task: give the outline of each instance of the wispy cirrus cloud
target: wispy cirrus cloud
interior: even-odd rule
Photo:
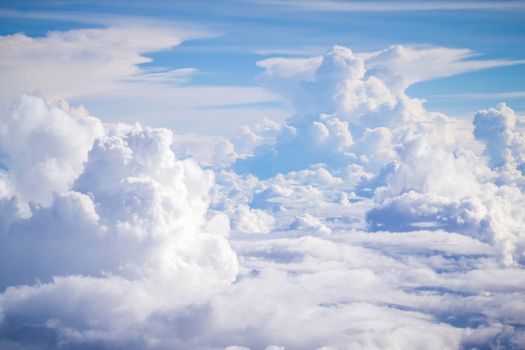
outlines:
[[[53,98],[71,98],[96,93],[107,93],[124,87],[132,81],[136,83],[151,82],[151,74],[138,66],[153,61],[144,54],[175,47],[191,37],[179,32],[174,28],[158,28],[136,25],[72,30],[63,32],[49,32],[45,37],[33,38],[21,33],[0,37],[0,70],[4,83],[0,87],[0,94],[4,100],[8,100],[28,89],[37,90]],[[157,72],[155,76],[159,81],[161,74],[165,77],[174,74]]]
[[[443,47],[416,47],[400,45],[393,45],[385,49],[366,53],[356,53],[367,65],[367,76],[378,76],[394,90],[400,92],[417,83],[486,69],[525,64],[525,59],[486,59],[480,58],[480,54],[468,49],[463,48],[455,49]],[[260,80],[271,88],[275,86],[282,87],[284,82],[299,81],[309,81],[315,79],[315,73],[323,61],[322,55],[304,58],[288,57],[272,57],[258,61],[257,65],[265,70]],[[277,85],[273,85],[272,81],[278,81]],[[284,90],[290,91],[288,86]]]
[[[202,121],[202,113],[193,109],[211,106],[267,102],[275,100],[275,96],[258,86],[200,85],[190,86],[191,78],[200,73],[196,67],[173,68],[159,66],[143,67],[154,60],[147,56],[152,53],[174,49],[185,41],[205,38],[215,34],[205,31],[192,30],[159,22],[123,19],[112,22],[110,26],[50,32],[42,37],[32,37],[22,33],[0,36],[0,74],[2,78],[0,85],[0,101],[6,105],[24,91],[37,91],[52,99],[67,99],[85,104],[99,115],[107,116],[132,122],[144,118],[139,113],[149,114],[154,109],[157,121],[164,118],[164,122],[147,121],[156,125],[185,126],[189,122],[192,126],[205,125],[211,120],[208,114],[206,122]],[[188,118],[184,122],[172,124],[175,115],[182,114],[182,118]]]
[[[435,94],[431,96],[434,98],[447,98],[470,99],[509,99],[520,98],[525,97],[525,91],[510,91],[508,92],[483,92],[477,93],[469,92],[465,93],[443,94]]]
[[[356,12],[389,12],[412,11],[430,11],[443,10],[447,11],[462,10],[494,10],[525,9],[523,2],[517,1],[487,1],[483,2],[475,1],[390,1],[341,1],[331,0],[327,1],[311,0],[294,0],[290,1],[276,0],[265,1],[255,0],[247,0],[250,2],[267,4],[295,10],[329,12],[335,11]]]

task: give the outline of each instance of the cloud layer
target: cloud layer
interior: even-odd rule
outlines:
[[[216,139],[197,154],[206,167],[187,157],[181,145],[208,139],[185,140],[168,130],[128,124],[104,124],[81,108],[75,109],[62,102],[49,102],[39,95],[25,94],[1,113],[0,128],[0,347],[25,349],[86,348],[173,349],[309,349],[326,350],[402,348],[441,349],[472,348],[520,348],[525,346],[525,276],[524,151],[525,119],[503,104],[476,113],[472,124],[425,110],[423,102],[406,95],[406,87],[418,81],[454,73],[454,65],[466,57],[466,51],[419,50],[397,46],[372,54],[359,54],[337,45],[321,57],[296,60],[272,59],[258,63],[266,69],[260,81],[293,104],[297,114],[281,124],[267,120],[254,127],[244,127],[232,140]],[[453,67],[417,75],[410,73],[407,67],[439,62]]]

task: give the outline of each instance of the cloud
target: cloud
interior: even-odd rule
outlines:
[[[525,91],[513,91],[511,92],[499,92],[477,93],[467,93],[445,94],[440,94],[432,95],[433,98],[446,98],[469,99],[496,99],[501,100],[519,98],[525,97]]]
[[[474,136],[485,144],[485,154],[488,156],[491,166],[495,168],[503,168],[510,173],[514,170],[516,179],[525,174],[525,121],[522,116],[517,116],[514,111],[503,103],[502,103],[493,108],[479,111],[475,116],[474,121]]]
[[[282,94],[295,108],[296,114],[285,123],[274,144],[258,147],[252,157],[237,160],[233,167],[236,172],[254,174],[269,182],[277,181],[280,172],[290,180],[294,175],[319,164],[330,173],[355,185],[349,188],[333,182],[330,190],[310,178],[298,179],[299,186],[309,193],[322,192],[314,199],[325,203],[329,194],[331,203],[344,203],[344,195],[329,193],[337,189],[373,200],[363,214],[370,229],[403,232],[424,228],[434,230],[441,229],[473,236],[498,247],[501,261],[507,264],[522,263],[524,217],[513,209],[523,202],[523,173],[522,120],[506,105],[479,112],[474,119],[474,134],[466,135],[468,141],[461,140],[453,127],[458,123],[443,114],[426,111],[422,101],[409,97],[404,90],[416,82],[503,63],[499,62],[465,60],[473,55],[470,51],[437,48],[419,49],[395,46],[370,54],[356,54],[347,48],[335,46],[320,59],[284,59],[262,61],[266,71],[261,78],[262,83]],[[473,137],[485,144],[485,155],[491,160],[488,167]],[[275,208],[276,199],[266,200],[267,208]],[[301,226],[298,220],[290,227]],[[285,210],[276,210],[277,217]],[[425,66],[438,67],[430,70]],[[306,189],[309,184],[315,189]],[[286,209],[287,199],[282,204]]]
[[[210,122],[209,109],[204,114],[199,108],[213,108],[227,120],[225,129],[230,131],[231,125],[238,126],[242,125],[236,118],[242,116],[245,123],[247,114],[259,121],[268,111],[255,112],[248,109],[234,113],[230,110],[220,110],[222,106],[275,101],[276,97],[258,86],[188,86],[193,77],[201,72],[195,67],[164,67],[157,64],[148,55],[155,52],[170,50],[189,40],[207,38],[218,34],[190,26],[142,19],[91,19],[90,28],[62,31],[52,31],[41,37],[33,37],[20,33],[0,36],[0,73],[3,78],[0,88],[0,103],[6,105],[23,92],[39,92],[51,100],[66,99],[74,103],[86,105],[105,121],[116,122],[121,121],[134,122],[139,120],[144,122],[146,112],[151,118],[146,123],[158,126],[184,128],[209,134],[213,131],[202,127]],[[152,68],[146,67],[145,63],[155,64]],[[173,119],[174,114],[181,115],[178,119]],[[151,117],[153,109],[156,118]]]
[[[0,48],[2,52],[0,63],[2,74],[10,85],[3,85],[0,91],[5,102],[27,89],[37,90],[52,98],[69,98],[98,93],[106,93],[124,88],[126,84],[121,81],[130,78],[140,82],[146,82],[151,80],[143,69],[139,68],[139,64],[150,62],[143,54],[170,48],[180,44],[183,36],[172,28],[154,29],[150,27],[133,26],[135,27],[118,27],[91,29],[81,29],[62,32],[50,32],[45,37],[32,38],[21,33],[0,37]],[[75,79],[74,85],[70,79]]]
[[[404,133],[400,143],[396,148],[397,153],[396,164],[386,177],[386,182],[375,190],[375,200],[378,205],[367,213],[367,219],[374,230],[408,231],[423,227],[435,229],[443,228],[451,232],[461,232],[493,244],[500,249],[502,261],[510,265],[523,260],[522,244],[523,240],[522,228],[525,223],[524,217],[512,208],[520,206],[523,201],[521,176],[510,177],[491,173],[481,156],[474,153],[470,150],[461,149],[455,144],[447,144],[436,130],[426,126],[419,129],[410,129]],[[486,120],[492,115],[481,111],[475,119],[475,135],[481,136],[480,129],[484,127],[487,133],[491,130],[501,130],[499,120]],[[498,142],[496,135],[490,139]]]
[[[70,188],[75,179],[81,174],[89,152],[93,145],[95,139],[103,134],[103,127],[99,120],[86,114],[84,110],[71,108],[64,102],[50,104],[41,97],[27,94],[21,96],[10,109],[2,109],[0,121],[0,162],[2,170],[1,178],[3,191],[2,196],[16,195],[21,204],[30,201],[36,204],[48,205],[52,199],[53,192],[62,192]]]
[[[367,56],[336,45],[318,60],[288,61],[269,61],[260,82],[286,97],[297,113],[283,123],[267,121],[243,129],[232,139],[174,135],[167,129],[120,123],[104,124],[81,110],[28,94],[2,114],[0,205],[0,347],[172,349],[337,349],[415,347],[424,349],[497,347],[522,348],[525,344],[524,294],[525,226],[522,164],[522,118],[504,104],[479,112],[470,126],[441,114],[425,110],[423,101],[409,97],[404,90],[409,82],[445,74],[445,70],[407,76],[404,64],[435,60],[454,67],[454,55],[395,47]],[[18,169],[30,169],[50,159],[60,165],[57,179],[45,171],[25,180]],[[205,168],[187,156],[191,149],[205,159]],[[27,146],[35,155],[21,158]],[[35,195],[26,188],[38,182]],[[405,53],[411,58],[399,63]]]
[[[298,217],[294,220],[290,226],[290,229],[294,230],[298,230],[304,232],[310,231],[316,233],[327,234],[331,233],[331,230],[317,218],[309,214],[305,214]]]
[[[349,12],[381,12],[404,11],[432,11],[439,10],[443,11],[480,10],[502,10],[523,9],[523,5],[517,1],[502,1],[498,2],[492,1],[478,2],[466,1],[446,2],[428,1],[423,3],[419,3],[411,1],[402,1],[388,2],[376,1],[372,3],[363,1],[349,2],[333,0],[327,1],[307,0],[293,1],[271,0],[270,4],[292,10],[330,12],[338,12],[342,11]],[[259,0],[250,0],[250,2],[259,2]]]
[[[470,72],[485,69],[520,64],[525,64],[524,60],[486,60],[476,59],[477,54],[471,50],[467,49],[455,49],[439,47],[420,48],[416,48],[399,45],[394,45],[389,48],[364,55],[370,74],[379,76],[392,88],[403,90],[412,85],[418,82]]]
[[[319,348],[345,349],[364,347],[379,348],[417,344],[426,349],[459,347],[463,344],[474,346],[499,343],[519,348],[523,319],[518,296],[523,292],[524,271],[486,265],[491,256],[490,247],[464,236],[441,232],[432,233],[421,231],[403,235],[388,233],[360,233],[320,238],[307,237],[295,238],[238,240],[235,245],[245,269],[238,282],[227,288],[200,298],[200,303],[184,307],[174,298],[164,299],[158,293],[165,285],[155,284],[146,289],[150,297],[139,286],[114,277],[103,279],[72,277],[55,279],[53,284],[8,289],[1,297],[4,312],[3,335],[15,340],[29,330],[45,346],[52,348],[54,341],[49,335],[54,333],[63,346],[127,346],[131,348],[168,348],[223,349],[234,345],[257,350],[277,343],[286,349]],[[148,311],[159,302],[165,307],[153,314]],[[154,297],[154,304],[144,303]],[[18,319],[32,323],[16,323]],[[46,322],[35,323],[38,318]]]
[[[418,344],[423,348],[457,348],[466,340],[472,344],[492,343],[497,333],[506,344],[518,344],[513,330],[489,321],[484,315],[491,314],[499,318],[504,314],[496,305],[502,308],[510,307],[515,284],[507,280],[506,297],[496,297],[494,280],[485,278],[488,273],[505,275],[504,268],[483,272],[484,267],[477,265],[484,259],[479,256],[473,260],[463,260],[467,256],[474,257],[478,254],[487,257],[486,247],[467,237],[441,232],[415,232],[405,237],[387,233],[343,235],[331,239],[309,237],[273,239],[251,239],[238,242],[237,247],[245,265],[251,267],[251,272],[225,294],[213,300],[214,319],[225,339],[244,339],[235,341],[251,348],[263,347],[270,340],[291,349],[308,348],[350,349],[363,347],[380,348]],[[510,274],[521,280],[523,276],[522,270],[514,270]],[[463,312],[460,316],[454,308],[460,305]],[[476,312],[485,321],[476,322]],[[483,339],[483,334],[491,333],[490,337]],[[253,295],[257,295],[257,303],[253,303]],[[422,330],[426,337],[418,336]],[[464,294],[465,288],[472,292]],[[438,257],[449,256],[443,260]]]
[[[479,55],[469,49],[454,49],[443,47],[415,47],[400,45],[393,45],[385,49],[373,52],[363,53],[357,53],[356,56],[361,57],[364,61],[368,75],[380,78],[391,89],[398,93],[403,91],[410,86],[416,83],[478,70],[512,65],[523,64],[524,60],[487,60],[475,59]],[[315,73],[322,63],[323,57],[318,56],[309,58],[270,58],[260,61],[256,64],[265,69],[263,80],[279,78],[283,80],[313,80]]]
[[[234,280],[238,272],[237,258],[224,237],[225,232],[211,232],[220,222],[207,219],[208,193],[213,183],[213,174],[202,169],[192,160],[177,160],[171,148],[172,132],[168,130],[121,124],[103,126],[95,117],[79,116],[65,105],[51,105],[39,96],[24,95],[3,119],[9,122],[4,128],[12,137],[2,139],[4,153],[23,164],[5,162],[7,174],[23,180],[15,171],[22,167],[29,169],[50,158],[66,170],[51,172],[54,176],[63,173],[64,179],[47,180],[48,172],[36,172],[29,178],[38,184],[16,183],[2,198],[3,215],[11,215],[0,232],[1,252],[0,285],[7,290],[0,298],[2,313],[2,339],[18,339],[17,331],[11,330],[12,320],[19,316],[37,324],[42,333],[54,332],[69,344],[97,341],[123,341],[130,335],[121,333],[124,328],[138,329],[161,308],[175,309],[181,305],[197,301],[196,292],[219,288]],[[13,208],[12,201],[29,200],[29,212],[22,216]],[[27,197],[27,186],[36,186],[45,197]],[[22,157],[18,153],[24,146],[40,152],[31,157]],[[35,308],[25,308],[24,302],[30,302]],[[90,135],[94,129],[100,132],[95,136]],[[43,341],[43,346],[55,347]]]
[[[266,233],[270,232],[275,224],[275,220],[273,216],[263,210],[257,209],[252,209],[245,205],[240,205],[235,211],[232,216],[233,224],[233,229],[245,233]]]
[[[313,164],[323,163],[331,167],[337,167],[352,161],[359,149],[352,153],[353,142],[358,143],[363,134],[371,135],[385,129],[376,129],[382,127],[392,128],[396,125],[418,122],[424,119],[433,120],[436,116],[426,112],[420,100],[408,98],[403,89],[399,89],[388,82],[389,72],[383,73],[377,76],[368,72],[368,61],[344,47],[335,46],[319,60],[319,64],[295,59],[288,59],[284,61],[263,61],[266,71],[261,78],[261,82],[270,89],[282,94],[295,107],[296,115],[287,122],[274,145],[256,150],[254,157],[238,161],[234,166],[240,172],[248,171],[264,177],[272,176],[279,172],[286,172],[303,169]],[[302,68],[288,69],[297,65]],[[304,74],[306,65],[308,74]]]

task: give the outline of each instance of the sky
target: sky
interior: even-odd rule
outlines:
[[[242,125],[253,125],[264,117],[281,120],[293,113],[284,100],[261,89],[257,82],[262,70],[255,63],[269,57],[307,57],[321,54],[333,45],[347,46],[358,52],[376,51],[395,44],[423,47],[433,46],[471,50],[472,59],[492,59],[515,61],[524,60],[524,7],[522,1],[395,2],[239,1],[160,2],[78,1],[61,2],[33,1],[2,2],[0,35],[23,33],[30,37],[45,37],[48,32],[139,24],[151,29],[157,26],[172,27],[181,38],[175,45],[160,45],[140,54],[152,61],[134,63],[138,68],[148,70],[186,69],[184,76],[166,81],[162,91],[151,91],[152,96],[166,94],[170,96],[144,97],[137,99],[133,92],[122,93],[119,99],[105,100],[106,94],[85,93],[71,97],[65,92],[57,93],[58,98],[68,97],[104,120],[143,121],[152,125],[169,127],[182,133],[194,132],[211,135],[230,135]],[[448,77],[440,77],[413,85],[409,91],[412,96],[427,100],[427,108],[470,119],[478,109],[504,100],[512,103],[519,112],[525,109],[524,100],[525,65],[517,64],[512,66],[503,65],[480,71],[465,72]],[[16,87],[22,91],[33,88],[29,82]],[[178,97],[185,101],[170,102]],[[213,119],[220,114],[222,122]],[[208,89],[204,97],[199,92]]]
[[[0,350],[110,349],[205,350],[525,349],[525,3],[521,1],[446,1],[238,0],[234,1],[0,1]]]

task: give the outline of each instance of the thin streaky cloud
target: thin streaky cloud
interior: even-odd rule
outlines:
[[[478,93],[468,93],[446,94],[440,94],[432,95],[433,98],[466,98],[473,99],[500,98],[504,99],[509,98],[518,98],[525,97],[525,91],[514,91],[510,92],[500,92]]]
[[[316,0],[310,1],[299,0],[295,1],[272,0],[268,1],[254,0],[249,0],[249,2],[269,5],[273,5],[296,10],[315,11],[323,11],[330,12],[335,11],[358,12],[383,12],[416,11],[425,11],[446,10],[450,11],[459,10],[512,10],[518,9],[525,10],[524,2],[512,1],[470,2],[469,1],[453,2],[448,1],[444,2],[435,1],[431,2],[414,2],[410,1],[394,2],[367,2],[321,1]]]
[[[218,31],[209,29],[196,24],[172,19],[168,21],[158,18],[146,17],[127,15],[122,16],[93,12],[80,13],[64,11],[57,12],[45,11],[25,11],[6,9],[0,9],[0,18],[17,19],[26,20],[35,19],[49,21],[56,21],[83,24],[90,28],[95,26],[106,27],[135,27],[140,26],[149,28],[177,30],[178,35],[184,40],[211,38],[217,37],[221,35]]]
[[[262,55],[276,55],[299,56],[304,56],[321,55],[326,49],[326,47],[312,47],[310,48],[302,48],[294,49],[280,48],[276,48],[260,49],[253,51],[255,54]]]

